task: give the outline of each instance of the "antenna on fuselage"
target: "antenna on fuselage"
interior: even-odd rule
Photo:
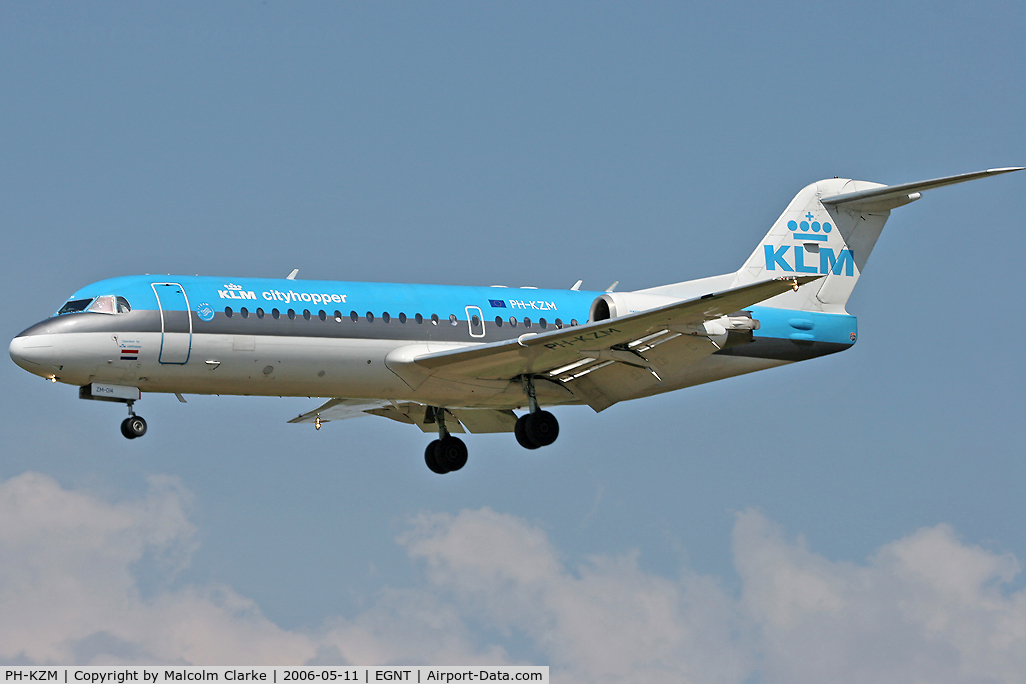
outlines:
[[[299,272],[298,268],[294,269],[290,272],[290,273],[286,278],[286,279],[291,280],[295,280]]]
[[[619,281],[615,281],[607,287],[605,291],[608,292],[613,292],[616,287],[619,283]]]
[[[579,279],[570,289],[570,290],[575,291],[579,291],[580,288],[584,281]]]

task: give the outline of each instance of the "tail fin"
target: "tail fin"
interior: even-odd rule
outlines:
[[[1026,168],[1026,167],[996,169],[894,186],[847,179],[828,179],[811,184],[798,193],[774,224],[759,246],[737,273],[736,284],[740,285],[787,275],[821,274],[826,276],[818,287],[814,284],[767,300],[764,305],[782,308],[842,313],[858,279],[892,209],[919,199],[922,191]]]

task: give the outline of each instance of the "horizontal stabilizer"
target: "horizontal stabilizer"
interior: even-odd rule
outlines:
[[[920,192],[991,176],[1022,170],[1026,167],[999,168],[892,186],[886,186],[820,198],[821,204],[831,207],[842,207],[846,209],[859,209],[875,211],[886,211],[908,203],[917,199]]]

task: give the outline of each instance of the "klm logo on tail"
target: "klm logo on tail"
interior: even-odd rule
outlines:
[[[793,220],[789,221],[787,225],[792,234],[795,239],[822,241],[828,241],[828,234],[832,231],[832,227],[829,222],[825,222],[821,225],[818,221],[813,221],[814,216],[810,211],[806,216],[807,221],[804,220],[799,223]],[[819,234],[821,230],[823,234]]]
[[[834,227],[828,222],[815,221],[813,213],[809,212],[805,216],[805,220],[799,222],[792,220],[788,222],[787,226],[794,240],[803,243],[777,247],[770,245],[764,245],[766,269],[770,271],[780,270],[785,272],[814,274],[854,276],[854,256],[850,249],[841,249],[837,255],[832,248],[817,245],[807,254],[804,243],[812,241],[819,242],[827,242]],[[818,251],[819,263],[805,263],[806,258],[814,258]]]

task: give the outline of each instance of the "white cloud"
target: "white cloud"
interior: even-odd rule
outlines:
[[[663,681],[740,682],[752,663],[732,637],[735,621],[735,607],[714,581],[688,572],[673,581],[640,571],[635,554],[624,557],[595,557],[573,570],[562,564],[542,531],[515,517],[484,509],[456,514],[423,515],[416,520],[410,532],[401,539],[412,557],[426,561],[430,586],[452,597],[465,613],[494,628],[525,634],[546,656],[561,682]]]
[[[926,528],[883,547],[864,565],[830,562],[806,549],[804,543],[787,543],[781,532],[758,513],[748,512],[738,517],[734,535],[735,558],[744,586],[741,602],[751,624],[760,631],[764,678],[769,681],[901,682],[916,681],[945,682],[1026,682],[1026,593],[1001,590],[1020,570],[1016,559],[962,543],[947,525]]]
[[[173,564],[186,562],[194,543],[195,530],[186,518],[186,496],[177,482],[169,478],[152,478],[145,499],[114,505],[89,494],[64,490],[51,477],[29,472],[0,485],[0,659],[38,663],[107,662],[139,662],[270,663],[303,660],[315,652],[308,638],[283,631],[261,616],[255,604],[227,588],[197,588],[163,593],[152,599],[141,598],[132,565],[152,553]]]
[[[188,496],[172,478],[154,478],[146,495],[138,501],[111,503],[89,493],[65,490],[49,477],[30,472],[0,484],[0,660],[39,663],[171,662],[252,664],[301,662],[444,664],[511,663],[507,644],[527,643],[561,683],[668,682],[1019,682],[1026,682],[1026,591],[1008,592],[1007,583],[1021,570],[1015,558],[963,543],[947,526],[930,527],[886,545],[864,563],[833,562],[809,550],[801,540],[792,541],[757,511],[739,514],[734,531],[734,554],[743,589],[737,597],[724,591],[717,579],[685,570],[669,579],[640,570],[636,554],[596,557],[568,564],[538,525],[484,508],[451,514],[422,514],[398,540],[424,574],[416,588],[383,588],[368,610],[307,632],[283,630],[264,617],[255,603],[225,587],[189,587],[142,596],[133,569],[142,558],[158,558],[170,574],[187,562],[197,533],[188,519]]]

